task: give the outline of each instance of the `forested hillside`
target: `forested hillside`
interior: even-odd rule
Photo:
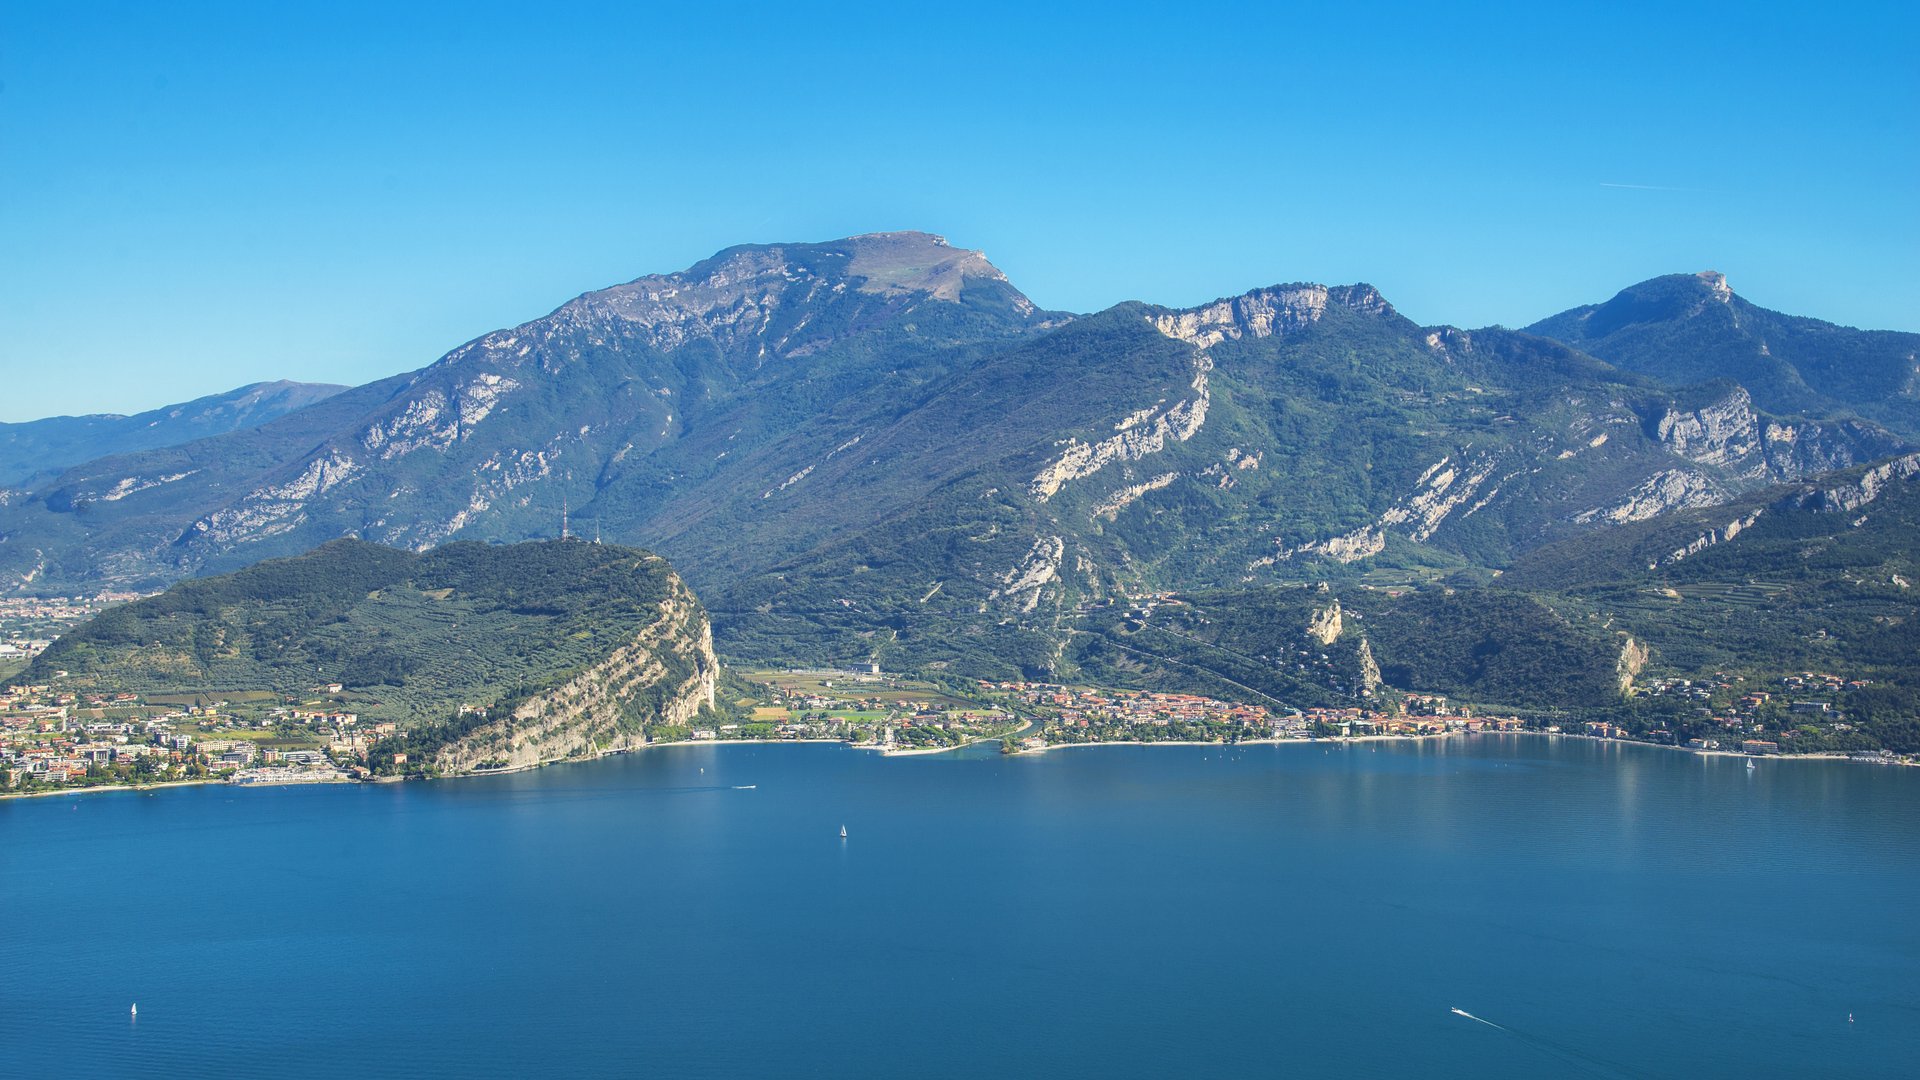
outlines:
[[[639,737],[646,725],[684,719],[690,694],[709,704],[717,667],[703,610],[664,560],[645,552],[572,540],[496,546],[460,542],[419,554],[343,539],[299,557],[268,561],[233,574],[184,582],[157,596],[110,610],[61,637],[22,677],[67,688],[218,697],[250,693],[299,702],[331,683],[343,686],[336,703],[369,723],[387,720],[426,735],[430,749],[454,743],[485,721],[517,716],[527,725],[546,713],[557,688],[595,679],[612,658],[621,658],[622,680],[582,723],[604,746]],[[566,699],[587,693],[576,685]]]

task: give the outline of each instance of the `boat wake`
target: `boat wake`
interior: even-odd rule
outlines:
[[[1480,1017],[1457,1007],[1450,1007],[1451,1013],[1498,1030],[1537,1050],[1555,1057],[1581,1071],[1593,1076],[1610,1077],[1634,1076],[1635,1071],[1625,1066],[1593,1056],[1543,1038],[1519,1031]]]
[[[753,790],[757,789],[757,785],[734,785],[732,790]]]
[[[1507,1029],[1500,1025],[1476,1016],[1468,1012],[1457,1007],[1449,1009],[1452,1013],[1503,1031],[1507,1031]]]

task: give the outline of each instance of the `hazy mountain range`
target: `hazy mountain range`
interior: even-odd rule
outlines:
[[[24,423],[0,423],[0,485],[31,487],[35,481],[48,479],[68,467],[103,457],[165,447],[256,426],[341,392],[345,386],[278,381],[251,384],[231,391],[130,416],[103,414],[53,417]]]
[[[1238,589],[1296,582],[1476,582],[1574,538],[1719,506],[1911,451],[1920,431],[1919,334],[1855,331],[1752,307],[1714,273],[1661,277],[1520,331],[1417,326],[1368,285],[1279,284],[1186,310],[1129,302],[1087,316],[1040,310],[983,256],[922,233],[887,233],[826,243],[734,247],[688,269],[582,295],[540,319],[479,337],[419,370],[334,394],[257,423],[167,446],[118,444],[55,475],[20,481],[41,466],[10,451],[0,501],[0,584],[13,591],[104,585],[152,586],[354,537],[417,550],[455,539],[510,541],[572,531],[664,552],[711,608],[722,648],[740,654],[1052,668],[1064,658],[1084,604],[1167,589]]]

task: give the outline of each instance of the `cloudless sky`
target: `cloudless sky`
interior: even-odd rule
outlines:
[[[685,266],[728,245],[918,227],[982,250],[1041,306],[1085,311],[1130,298],[1183,306],[1281,281],[1369,282],[1420,323],[1522,325],[1657,274],[1715,268],[1760,305],[1859,326],[1920,331],[1920,18],[1909,4],[1161,4],[525,4],[43,4],[0,4],[0,421],[68,412],[134,411],[270,378],[356,383],[422,366],[470,337],[542,315],[581,291]]]

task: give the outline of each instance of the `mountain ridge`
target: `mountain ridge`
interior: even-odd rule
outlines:
[[[347,390],[347,386],[277,380],[247,384],[236,389],[130,415],[106,413],[55,416],[13,423],[0,423],[0,487],[15,486],[49,478],[67,467],[103,457],[175,445],[199,438],[258,426]]]
[[[1786,315],[1754,305],[1734,292],[1723,273],[1706,271],[1659,276],[1630,286],[1603,303],[1576,307],[1531,324],[1527,331],[1558,339],[1617,365],[1680,385],[1728,377],[1744,385],[1764,408],[1774,411],[1862,415],[1909,437],[1920,437],[1920,334],[1885,330],[1860,330],[1806,317]]]
[[[964,658],[1042,670],[1058,655],[1077,605],[1158,590],[1362,578],[1483,580],[1536,546],[1902,453],[1911,444],[1867,419],[1770,411],[1740,382],[1671,383],[1528,331],[1418,326],[1369,285],[1274,284],[1186,309],[1131,302],[1084,316],[1041,311],[982,255],[923,233],[877,233],[833,242],[732,247],[687,269],[583,293],[540,318],[474,338],[422,369],[358,388],[245,433],[83,464],[0,506],[0,571],[14,590],[97,580],[150,585],[299,552],[342,535],[418,550],[456,539],[511,541],[558,534],[564,508],[579,529],[663,550],[713,607],[724,647],[746,655],[934,663]]]

